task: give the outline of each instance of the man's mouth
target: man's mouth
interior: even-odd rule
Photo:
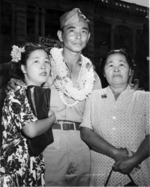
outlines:
[[[83,44],[79,43],[74,43],[74,45],[81,46]]]

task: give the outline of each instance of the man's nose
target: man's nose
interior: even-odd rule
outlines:
[[[80,32],[76,32],[76,38],[80,38],[81,36]]]

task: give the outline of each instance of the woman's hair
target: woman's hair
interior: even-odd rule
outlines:
[[[133,61],[132,60],[128,53],[127,53],[125,49],[115,49],[117,50],[112,50],[110,51],[101,59],[100,64],[101,71],[104,73],[104,68],[108,57],[113,54],[120,54],[124,55],[128,64],[131,69],[135,68],[134,67]]]
[[[26,65],[27,60],[29,57],[29,56],[33,51],[37,50],[41,50],[45,51],[49,56],[49,51],[45,46],[40,44],[27,43],[21,48],[17,48],[23,50],[19,52],[20,54],[20,59],[14,62],[13,63],[13,58],[12,61],[12,69],[10,75],[11,73],[11,77],[22,79],[24,79],[24,75],[21,69],[21,65]]]

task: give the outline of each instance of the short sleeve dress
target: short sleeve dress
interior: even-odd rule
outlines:
[[[44,180],[44,176],[45,168],[43,156],[41,153],[39,156],[34,157],[30,157],[28,151],[28,147],[26,142],[26,138],[22,135],[22,128],[24,124],[36,121],[37,119],[33,114],[26,95],[26,91],[27,87],[25,86],[20,88],[14,92],[8,92],[7,96],[4,102],[2,113],[2,119],[1,123],[2,127],[2,145],[1,149],[0,162],[1,166],[0,168],[1,186],[13,186],[17,187],[24,186],[45,186]]]
[[[132,89],[128,86],[120,95],[116,101],[114,95],[109,87],[99,90],[94,91],[91,96],[91,98],[87,100],[84,117],[81,126],[90,128],[91,129],[100,136],[104,138],[108,142],[118,148],[122,147],[127,148],[130,153],[135,152],[139,147],[141,143],[144,139],[146,135],[150,134],[150,93],[148,92],[138,90],[136,91]],[[109,157],[99,153],[91,150],[91,177],[90,186],[103,186],[105,183],[111,169],[115,161]],[[131,175],[137,185],[141,186],[150,186],[150,156],[140,164],[140,169],[131,173]],[[118,172],[113,172],[109,181],[108,186],[123,186],[129,182],[131,182],[127,175],[124,175]]]

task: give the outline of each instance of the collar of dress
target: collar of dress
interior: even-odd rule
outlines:
[[[76,84],[74,84],[68,75],[68,69],[63,59],[63,57],[62,53],[63,49],[54,47],[54,48],[51,49],[50,54],[51,52],[52,74],[52,78],[53,78],[56,89],[59,91],[60,97],[63,103],[69,107],[72,107],[77,104],[81,101],[85,100],[88,95],[91,94],[91,93],[93,89],[95,79],[94,70],[93,66],[90,60],[81,54],[81,68],[79,74],[78,79]],[[65,97],[73,98],[74,102],[70,104],[66,101]]]

